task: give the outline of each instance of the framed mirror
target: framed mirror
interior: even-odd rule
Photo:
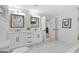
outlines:
[[[8,10],[7,5],[0,5],[0,16],[6,17],[7,16]]]
[[[24,16],[22,15],[11,14],[10,16],[11,18],[11,23],[10,21],[11,25],[11,28],[24,28]]]
[[[0,20],[7,22],[9,19],[8,13],[9,15],[8,10],[8,6],[6,5],[0,5]]]
[[[33,28],[38,28],[39,26],[39,17],[31,17],[30,21],[32,29]]]
[[[0,15],[1,17],[3,13],[3,9],[1,8],[0,8]]]

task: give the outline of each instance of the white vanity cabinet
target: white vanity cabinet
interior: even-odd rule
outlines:
[[[31,31],[33,32],[27,31],[29,32],[8,32],[8,40],[11,40],[9,47],[10,49],[22,46],[26,45],[27,46],[28,46],[38,43],[42,42],[43,38],[42,33],[39,31]]]
[[[14,33],[10,32],[12,33],[8,33],[8,40],[11,40],[9,47],[10,49],[18,47],[23,46],[27,44],[29,45],[32,41],[31,34],[32,33],[24,32],[12,32]]]

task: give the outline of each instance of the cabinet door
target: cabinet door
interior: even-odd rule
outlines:
[[[9,49],[15,48],[19,46],[19,41],[20,43],[19,36],[16,34],[9,34],[8,38],[10,39],[8,40],[11,40],[9,48],[11,48]]]
[[[37,31],[35,32],[33,32],[33,39],[34,37],[33,41],[36,42],[41,42],[43,40],[42,35],[42,33]]]

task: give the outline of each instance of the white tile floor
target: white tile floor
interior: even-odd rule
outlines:
[[[79,43],[78,43],[74,45],[71,49],[66,52],[68,53],[79,53]]]
[[[62,53],[66,52],[74,46],[71,44],[69,44],[65,42],[60,41],[56,40],[58,41],[48,42],[42,43],[37,45],[31,46],[27,52],[28,53]]]

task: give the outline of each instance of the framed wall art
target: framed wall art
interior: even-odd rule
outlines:
[[[72,18],[65,18],[67,19],[62,19],[62,28],[71,28],[71,26]]]
[[[24,28],[24,16],[22,15],[11,14],[10,17],[11,15],[11,23],[10,21],[11,25],[11,28]]]
[[[39,17],[31,17],[30,22],[31,23],[31,27],[34,28],[39,27]]]

